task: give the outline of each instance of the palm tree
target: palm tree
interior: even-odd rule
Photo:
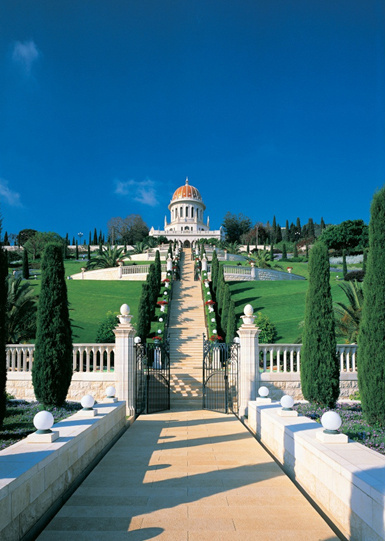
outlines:
[[[337,335],[345,338],[346,343],[356,343],[357,341],[362,311],[364,296],[362,283],[355,281],[339,284],[339,286],[345,294],[347,298],[348,303],[336,302],[335,310],[336,322],[336,333]]]
[[[147,242],[143,241],[139,242],[137,242],[134,246],[132,251],[131,252],[131,253],[136,254],[140,254],[145,252],[145,251],[149,246]]]
[[[125,257],[130,259],[130,255],[125,252],[123,248],[119,248],[116,246],[111,247],[109,244],[106,248],[102,248],[102,252],[98,254],[90,260],[87,264],[87,270],[107,268],[113,267],[117,267],[120,260]]]
[[[27,282],[22,282],[22,277],[15,277],[9,274],[6,279],[7,291],[6,320],[6,325],[7,343],[14,344],[29,340],[35,337],[36,329],[37,298],[33,287]]]
[[[256,261],[257,267],[262,268],[270,268],[270,263],[269,265],[270,257],[270,252],[266,250],[258,250],[257,255],[257,259]]]
[[[226,243],[225,248],[227,249],[228,253],[235,254],[239,254],[240,252],[241,245],[237,242],[232,242],[234,243]]]

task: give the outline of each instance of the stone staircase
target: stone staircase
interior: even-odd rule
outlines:
[[[194,281],[194,261],[190,261],[190,255],[182,253],[181,262],[181,280],[173,282],[173,297],[171,305],[169,324],[170,360],[171,379],[170,384],[170,395],[171,409],[202,409],[202,374],[203,352],[203,336],[205,332],[205,318],[201,292],[201,281]]]

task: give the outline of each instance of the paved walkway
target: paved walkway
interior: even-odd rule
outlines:
[[[338,539],[328,526],[259,444],[235,417],[208,411],[173,411],[140,417],[115,445],[72,496],[39,537],[39,541],[101,541],[142,541],[152,539],[176,541],[330,541]]]

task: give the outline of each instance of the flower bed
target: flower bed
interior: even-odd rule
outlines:
[[[36,430],[33,424],[33,418],[38,412],[43,410],[50,411],[54,418],[55,423],[72,415],[77,411],[82,408],[81,404],[76,402],[66,402],[63,407],[44,407],[37,402],[29,402],[22,400],[8,400],[6,412],[2,428],[0,431],[0,451],[11,445],[23,439]]]
[[[360,443],[371,449],[385,455],[385,427],[377,426],[370,426],[365,419],[360,404],[355,404],[339,403],[334,410],[341,416],[342,421],[342,425],[339,431],[345,434],[351,439]],[[321,417],[328,409],[312,403],[294,405],[294,409],[300,414],[319,422]]]

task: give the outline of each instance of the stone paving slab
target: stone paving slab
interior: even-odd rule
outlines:
[[[261,446],[235,417],[208,411],[197,410],[192,411],[173,411],[140,417],[107,454],[58,513],[38,538],[39,541],[110,540],[143,541],[149,539],[176,541],[260,541],[330,541],[339,539]]]

